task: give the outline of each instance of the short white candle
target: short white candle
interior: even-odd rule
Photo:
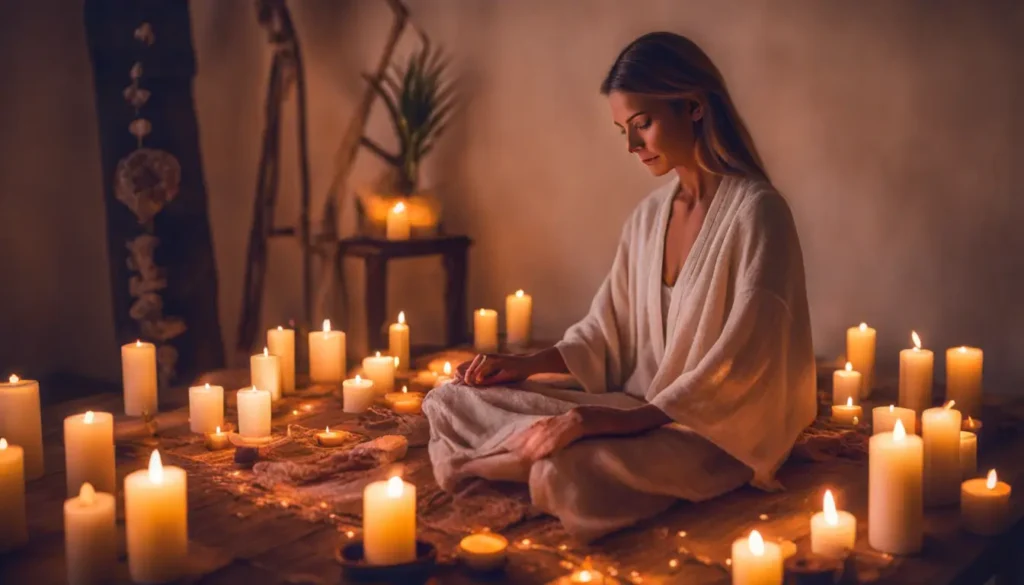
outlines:
[[[86,413],[68,416],[64,420],[64,439],[66,470],[66,485],[68,498],[78,494],[83,483],[89,483],[95,490],[111,494],[117,494],[113,414],[110,413],[87,411]]]
[[[375,391],[379,394],[385,394],[392,391],[394,387],[395,369],[395,365],[394,358],[390,356],[382,356],[380,352],[376,352],[375,356],[371,356],[364,359],[362,363],[364,375],[373,381]]]
[[[374,384],[372,380],[364,379],[357,375],[354,379],[345,380],[343,383],[343,411],[347,413],[361,413],[367,410],[373,403],[376,397],[374,389]]]
[[[910,434],[916,434],[916,412],[910,409],[890,405],[875,407],[872,411],[873,421],[873,434],[885,432],[892,432],[897,421],[901,421],[906,432]]]
[[[400,311],[396,323],[390,325],[389,330],[389,354],[399,359],[400,370],[404,371],[409,369],[410,363],[410,329],[406,321],[404,311]]]
[[[924,443],[924,501],[926,506],[942,506],[955,504],[959,497],[959,488],[962,478],[959,456],[960,452],[961,413],[953,407],[954,403],[951,401],[943,407],[926,409],[922,415],[922,436]]]
[[[508,346],[512,348],[522,348],[530,345],[532,331],[532,297],[521,290],[506,296],[506,341]]]
[[[227,448],[230,444],[230,440],[227,434],[222,431],[221,427],[217,426],[214,431],[205,435],[204,445],[211,451],[221,450]]]
[[[279,326],[275,329],[268,329],[267,334],[267,346],[271,354],[279,358],[281,381],[281,391],[283,395],[291,395],[296,391],[295,372],[295,331]]]
[[[879,551],[892,554],[912,554],[920,551],[923,539],[923,483],[924,445],[921,437],[906,434],[901,421],[897,420],[893,431],[876,434],[869,439],[869,503],[868,536],[870,546]]]
[[[363,517],[364,554],[368,564],[387,565],[411,562],[416,559],[416,489],[414,485],[403,481],[398,477],[393,477],[389,480],[370,483],[364,490]]]
[[[163,466],[158,451],[154,450],[151,456],[148,469],[133,472],[125,478],[124,487],[126,537],[129,574],[135,583],[163,583],[175,580],[181,577],[187,564],[188,552],[187,508],[187,476],[183,469],[173,466]]]
[[[474,312],[474,350],[480,353],[493,353],[498,351],[498,314],[496,310],[482,308]]]
[[[974,433],[966,431],[960,431],[960,452],[959,456],[961,471],[961,476],[964,480],[969,479],[975,476],[977,472],[977,437]]]
[[[64,525],[67,577],[69,585],[101,585],[113,582],[117,564],[117,534],[115,520],[115,496],[109,493],[97,492],[91,484],[86,482],[81,484],[74,497],[67,499],[64,504]]]
[[[0,437],[0,553],[10,551],[28,542],[25,502],[24,452],[21,447],[8,443],[6,438]]]
[[[281,381],[280,362],[278,357],[269,353],[269,348],[265,347],[262,353],[251,356],[250,363],[250,369],[251,385],[271,393],[272,401],[278,401],[282,397],[280,383]]]
[[[1007,530],[1013,518],[1010,504],[1011,488],[1009,484],[998,480],[996,471],[992,468],[985,479],[971,479],[963,482],[961,488],[961,518],[964,529],[972,533],[985,536],[1001,534]]]
[[[411,233],[411,227],[406,205],[402,202],[398,202],[392,207],[387,216],[386,223],[386,238],[389,240],[409,240]]]
[[[847,360],[852,363],[853,369],[861,373],[863,377],[860,397],[864,399],[869,397],[874,386],[874,377],[876,346],[876,330],[862,323],[857,327],[851,327],[847,329],[846,341],[847,345]]]
[[[384,395],[384,400],[390,407],[396,402],[406,401],[414,398],[422,400],[424,396],[422,392],[409,392],[408,387],[407,386],[403,386],[400,392],[391,392]]]
[[[224,390],[222,386],[206,384],[202,386],[194,386],[189,388],[189,416],[191,433],[204,434],[213,432],[215,428],[224,425]]]
[[[851,513],[844,511],[837,511],[831,490],[826,490],[823,503],[823,511],[814,514],[811,520],[811,548],[813,553],[833,557],[841,557],[854,548],[856,536],[856,519]]]
[[[422,413],[422,397],[410,396],[411,397],[393,401],[390,405],[394,412],[400,414],[418,414]]]
[[[834,422],[841,424],[852,425],[857,425],[863,414],[861,405],[853,404],[853,397],[847,397],[846,405],[835,405],[831,407],[832,411],[832,418]]]
[[[946,400],[954,400],[964,416],[976,417],[981,415],[982,378],[983,362],[983,351],[978,348],[962,346],[957,348],[949,348],[946,352]]]
[[[319,445],[323,447],[335,447],[340,446],[345,443],[349,436],[349,434],[345,432],[331,431],[328,425],[323,432],[316,433],[316,438]]]
[[[38,479],[44,475],[44,452],[42,438],[41,415],[39,391],[39,383],[34,380],[23,380],[12,374],[6,383],[0,382],[0,436],[4,436],[11,444],[20,446],[24,451],[25,478],[29,480]]]
[[[846,369],[836,370],[833,375],[833,405],[842,405],[847,404],[848,399],[852,399],[853,404],[859,403],[861,394],[862,374],[854,369],[851,362],[847,362],[845,368]]]
[[[155,415],[158,411],[158,395],[156,349],[152,343],[138,341],[123,345],[121,351],[125,414],[131,416]]]
[[[343,331],[331,331],[331,324],[329,319],[324,319],[321,331],[309,333],[308,340],[309,344],[310,380],[315,383],[339,383],[343,381],[346,370],[346,335]]]
[[[743,537],[734,541],[732,545],[732,585],[781,585],[783,581],[783,560],[780,545],[770,542],[765,542],[757,530],[753,530],[748,537]]]
[[[240,390],[236,394],[240,436],[246,438],[264,438],[271,435],[271,405],[272,401],[270,393],[261,389],[254,387]]]
[[[933,365],[934,358],[932,350],[921,349],[921,340],[916,332],[912,332],[913,348],[902,350],[900,354],[899,387],[899,406],[914,410],[919,413],[930,407],[932,403]]]
[[[508,542],[502,535],[490,532],[481,532],[466,536],[459,543],[459,557],[469,567],[478,571],[490,571],[501,567],[506,561]]]

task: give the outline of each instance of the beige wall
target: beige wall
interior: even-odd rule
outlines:
[[[689,35],[704,47],[723,72],[776,183],[792,203],[802,237],[817,350],[826,356],[842,352],[844,327],[865,320],[880,329],[880,360],[890,363],[915,327],[931,348],[966,343],[985,347],[989,382],[1024,382],[1024,313],[1012,292],[1024,283],[1024,268],[1015,257],[1024,244],[1021,194],[1024,74],[1016,61],[1024,43],[1013,36],[1024,27],[1024,7],[1008,1],[967,3],[770,1],[544,1],[422,0],[409,3],[417,22],[455,54],[473,100],[428,167],[429,175],[448,205],[447,225],[476,239],[471,258],[470,304],[501,307],[503,295],[522,286],[534,295],[536,334],[553,339],[584,312],[606,269],[622,222],[636,202],[657,183],[628,156],[596,88],[619,48],[644,31],[666,29]],[[3,91],[0,213],[27,219],[5,233],[0,271],[18,273],[26,285],[1,287],[3,337],[0,366],[27,360],[43,368],[42,347],[61,347],[59,367],[117,377],[102,241],[102,220],[88,64],[77,11],[66,11],[57,44],[37,49],[66,64],[41,68],[27,40],[49,23],[32,4],[31,14],[15,13],[19,26],[4,22],[2,73],[32,90]],[[221,284],[221,316],[227,344],[233,347],[261,128],[261,109],[270,55],[248,0],[192,2],[193,24],[200,69],[196,97]],[[335,147],[362,85],[358,74],[376,61],[389,21],[383,0],[291,2],[304,46],[308,81],[314,200],[319,211]],[[415,342],[440,341],[441,276],[437,262],[412,261],[395,267],[388,312],[408,310]],[[299,313],[298,255],[291,242],[276,242],[264,319],[273,324]],[[292,168],[283,178],[282,224],[296,216],[296,176]],[[84,320],[89,326],[68,339],[59,321]],[[56,151],[67,173],[44,173],[50,151]],[[367,181],[378,169],[367,155],[355,180]],[[370,132],[387,137],[387,119],[377,110]],[[63,259],[70,249],[84,258],[70,267]],[[358,292],[361,273],[353,264],[351,286]],[[361,319],[354,319],[350,334],[362,338]],[[70,298],[61,293],[77,286],[85,287]],[[58,200],[74,213],[54,209]]]

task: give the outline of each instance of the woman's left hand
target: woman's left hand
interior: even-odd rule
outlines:
[[[532,462],[548,457],[587,435],[583,422],[583,418],[577,410],[573,409],[566,413],[539,420],[517,435],[511,438],[507,447],[522,458]]]

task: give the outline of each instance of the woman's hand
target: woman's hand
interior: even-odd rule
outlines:
[[[519,356],[495,354],[480,354],[470,361],[459,365],[455,375],[456,381],[471,386],[488,386],[520,382],[536,372],[530,356]]]
[[[545,458],[555,453],[586,436],[583,420],[576,408],[564,414],[548,417],[537,421],[525,430],[512,437],[506,446],[509,450],[525,460],[532,462]]]

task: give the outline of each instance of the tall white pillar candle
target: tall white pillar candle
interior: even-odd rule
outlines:
[[[982,374],[983,366],[983,351],[978,348],[962,346],[957,348],[949,348],[946,352],[946,401],[954,400],[964,416],[975,417],[981,417]]]
[[[153,415],[158,412],[158,396],[156,350],[152,343],[138,341],[123,345],[121,351],[125,414],[131,416]]]
[[[398,318],[396,323],[390,325],[389,330],[389,351],[390,355],[399,358],[399,368],[403,371],[408,370],[410,366],[410,331],[409,327],[406,323],[404,312],[400,311]]]
[[[380,352],[376,352],[376,355],[364,358],[363,363],[363,372],[366,377],[373,381],[374,387],[376,393],[382,395],[392,391],[394,387],[395,367],[394,357],[388,356],[382,356]]]
[[[967,431],[960,431],[960,455],[959,455],[962,479],[965,480],[972,478],[977,474],[977,437],[974,433]]]
[[[373,403],[376,397],[373,380],[363,379],[358,375],[353,379],[343,381],[343,411],[347,413],[361,413],[367,410]]]
[[[343,381],[346,370],[346,334],[341,331],[332,331],[329,319],[324,319],[322,331],[309,333],[308,340],[309,344],[310,380],[315,383],[328,383],[339,384]]]
[[[188,550],[187,507],[187,477],[185,471],[179,467],[162,465],[158,451],[153,450],[148,469],[133,472],[125,478],[124,489],[127,554],[130,576],[134,582],[146,584],[165,583],[180,578],[187,564]]]
[[[506,341],[508,346],[512,348],[521,348],[529,346],[531,340],[532,326],[532,297],[519,290],[506,297]]]
[[[214,432],[217,427],[224,426],[224,390],[222,386],[207,384],[200,386],[189,387],[189,415],[191,432],[199,434],[206,434]]]
[[[386,220],[386,238],[389,240],[409,240],[411,233],[411,228],[409,216],[404,202],[399,202],[389,210]]]
[[[857,327],[847,328],[847,360],[852,363],[854,370],[860,372],[863,377],[861,388],[861,398],[868,398],[874,386],[874,377],[876,346],[876,330],[862,323]]]
[[[90,483],[83,483],[73,496],[64,502],[64,522],[67,581],[69,585],[103,585],[114,582],[117,562],[117,534],[115,520],[115,496],[110,493],[97,492]]]
[[[916,332],[912,332],[914,347],[900,352],[899,386],[899,406],[914,410],[919,413],[930,407],[932,402],[933,366],[933,351],[921,349],[921,341]]]
[[[369,564],[387,565],[411,562],[416,559],[416,489],[414,485],[403,481],[398,477],[393,477],[389,480],[370,483],[364,490],[363,513],[363,533],[365,558]]]
[[[39,395],[39,383],[34,380],[21,380],[15,375],[11,375],[7,383],[0,383],[0,436],[6,437],[9,443],[20,446],[24,451],[25,479],[32,480],[42,477],[44,473],[44,455],[42,437],[40,400]]]
[[[856,537],[856,518],[849,512],[837,510],[833,496],[830,490],[826,490],[823,503],[823,511],[815,514],[811,520],[811,548],[813,553],[833,557],[841,557],[853,549]]]
[[[295,331],[279,326],[275,329],[268,329],[267,334],[267,344],[270,354],[278,357],[281,376],[281,391],[283,395],[291,395],[296,391],[295,372]]]
[[[0,437],[0,553],[10,551],[28,543],[25,501],[24,452],[21,447],[8,443],[6,438]]]
[[[240,436],[247,438],[264,438],[271,435],[271,407],[272,399],[269,392],[254,387],[240,390],[236,393]]]
[[[739,538],[732,543],[732,585],[781,585],[783,581],[783,561],[781,548],[778,544],[771,542],[765,542],[757,530],[753,530],[748,537]]]
[[[999,480],[994,469],[989,471],[986,478],[969,479],[963,482],[961,489],[961,518],[964,529],[972,533],[985,536],[993,536],[1003,533],[1008,529],[1013,518],[1010,502],[1011,486]]]
[[[861,373],[853,369],[852,362],[847,362],[844,369],[836,370],[833,375],[833,405],[845,405],[848,398],[851,399],[853,404],[859,404],[861,395],[861,388],[863,377]]]
[[[498,313],[494,310],[482,308],[474,312],[474,350],[480,353],[494,353],[498,351]]]
[[[910,409],[890,405],[876,407],[872,410],[873,422],[873,434],[885,432],[892,432],[897,421],[901,421],[906,433],[911,434],[916,434],[916,412]]]
[[[250,363],[251,386],[270,392],[273,401],[278,401],[281,397],[281,385],[280,362],[278,356],[269,354],[269,348],[265,347],[262,353],[251,356]]]
[[[902,424],[898,419],[893,431],[873,435],[869,441],[869,502],[868,535],[870,546],[879,551],[892,554],[912,554],[920,551],[923,539],[923,486],[924,444],[921,437],[906,434]]]
[[[924,443],[924,501],[926,506],[941,506],[954,504],[958,501],[962,474],[959,457],[960,449],[961,415],[951,401],[946,406],[926,409],[922,415],[922,436]]]
[[[78,494],[83,483],[88,483],[96,490],[110,494],[117,494],[113,414],[109,413],[89,411],[83,414],[72,415],[64,418],[64,439],[66,470],[66,485],[68,498]]]

